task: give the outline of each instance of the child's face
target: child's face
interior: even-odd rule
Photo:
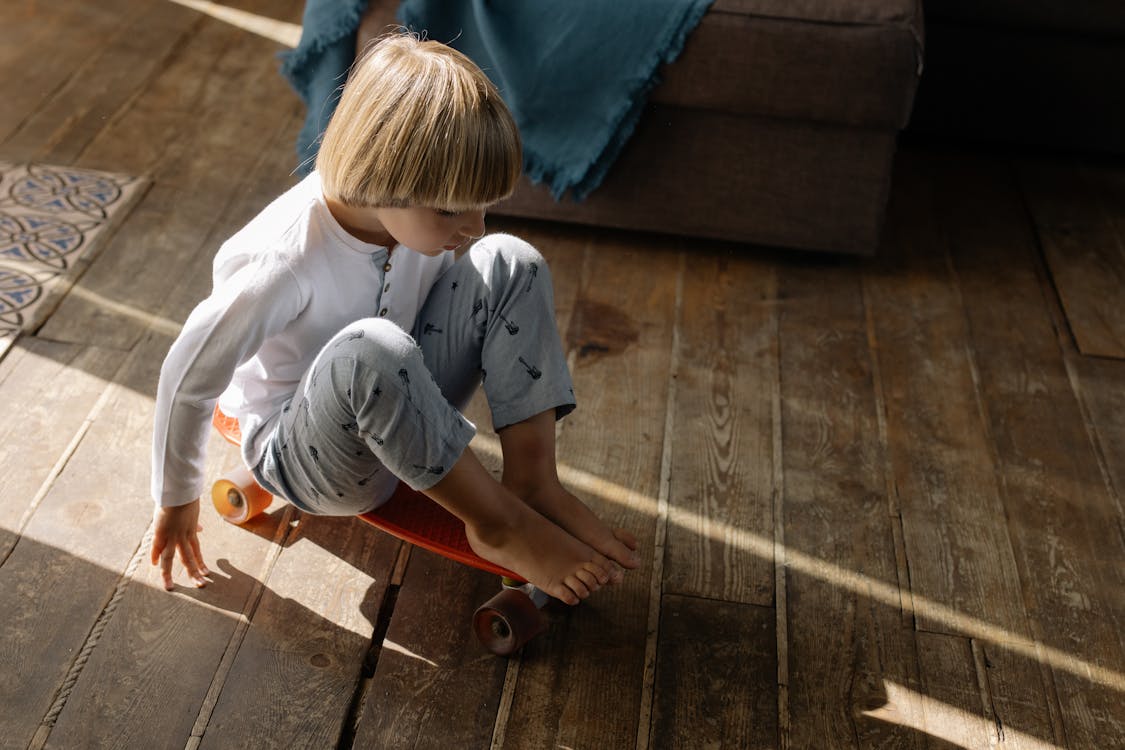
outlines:
[[[406,208],[377,208],[371,209],[382,226],[397,242],[423,254],[433,256],[445,251],[454,250],[483,235],[485,231],[485,208],[453,213],[426,207],[410,207]]]

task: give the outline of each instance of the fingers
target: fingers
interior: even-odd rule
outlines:
[[[201,552],[199,541],[197,536],[193,536],[190,540],[193,554],[198,564],[199,572],[204,576],[209,576],[211,572],[204,562]]]
[[[198,546],[194,541],[190,539],[177,545],[180,553],[180,560],[189,576],[198,589],[205,586],[207,581],[202,572],[193,547]]]
[[[175,549],[173,544],[163,550],[160,559],[160,563],[164,588],[167,591],[172,591],[174,588],[172,577],[172,568]]]
[[[158,532],[154,536],[151,549],[150,560],[152,565],[157,565],[160,559],[161,554],[166,545],[166,541],[163,535]]]

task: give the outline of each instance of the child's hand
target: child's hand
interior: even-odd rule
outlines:
[[[161,566],[164,588],[169,591],[174,589],[171,572],[174,554],[178,549],[181,562],[197,587],[206,586],[210,572],[203,561],[199,545],[198,534],[203,528],[198,524],[200,501],[197,499],[185,505],[173,507],[157,507],[154,513],[154,525],[155,529],[151,552],[151,564]]]

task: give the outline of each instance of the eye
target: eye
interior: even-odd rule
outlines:
[[[441,216],[446,217],[453,217],[457,216],[460,212],[452,211],[441,209],[435,209],[437,213]]]

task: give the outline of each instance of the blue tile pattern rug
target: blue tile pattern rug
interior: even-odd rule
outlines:
[[[0,356],[22,331],[30,331],[39,326],[95,255],[111,227],[126,215],[147,184],[145,180],[121,174],[41,164],[13,164],[0,161]]]

